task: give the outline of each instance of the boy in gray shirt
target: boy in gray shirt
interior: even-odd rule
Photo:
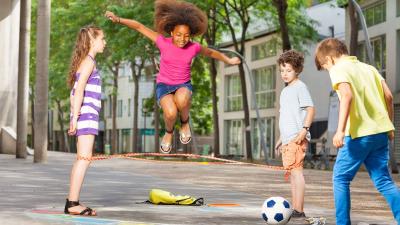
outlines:
[[[306,217],[303,209],[304,205],[304,201],[305,183],[303,173],[303,166],[306,148],[311,138],[309,131],[315,112],[312,100],[309,92],[306,86],[298,77],[303,70],[304,58],[302,54],[293,50],[289,50],[280,55],[278,62],[282,79],[288,85],[281,91],[280,102],[280,117],[279,121],[280,137],[275,147],[277,155],[282,154],[283,167],[287,170],[287,175],[290,175],[290,180],[292,192],[292,198],[293,212],[292,217]]]

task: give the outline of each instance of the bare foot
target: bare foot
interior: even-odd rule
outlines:
[[[167,144],[171,144],[172,142],[172,140],[173,134],[167,133],[166,132],[162,139],[162,143]]]

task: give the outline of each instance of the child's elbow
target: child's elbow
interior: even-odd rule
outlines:
[[[308,106],[308,111],[313,117],[315,114],[315,112],[316,110],[314,106],[310,106],[309,108]]]
[[[393,102],[393,95],[390,93],[386,93],[385,95],[385,99],[387,103],[392,104]]]

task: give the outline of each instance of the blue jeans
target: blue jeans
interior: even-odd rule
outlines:
[[[341,225],[351,225],[350,214],[350,191],[349,187],[350,183],[353,179],[362,163],[364,163],[373,182],[377,190],[383,195],[390,207],[397,223],[400,224],[400,190],[393,181],[390,175],[388,166],[389,154],[387,133],[381,133],[379,134],[371,135],[354,139],[347,135],[344,140],[344,146],[339,149],[333,172],[333,184],[336,213],[336,224]]]

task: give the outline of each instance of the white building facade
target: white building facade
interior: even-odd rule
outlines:
[[[279,137],[279,129],[278,125],[279,117],[279,99],[280,93],[284,87],[284,83],[280,77],[279,68],[276,62],[282,51],[279,43],[280,37],[278,33],[265,31],[252,34],[246,43],[244,56],[249,67],[255,83],[255,90],[257,104],[260,110],[260,116],[265,129],[265,140],[269,153],[269,158],[275,158],[273,149],[276,141]],[[227,66],[220,62],[219,67],[219,83],[218,87],[219,99],[219,115],[220,137],[221,142],[220,149],[220,154],[225,155],[236,155],[241,156],[246,154],[244,147],[244,115],[242,103],[241,85],[237,66]],[[314,62],[313,54],[315,50],[316,44],[306,47],[308,53],[305,54],[305,60],[304,69],[299,78],[308,86],[316,108],[316,114],[313,127],[316,138],[321,138],[325,133],[327,127],[329,103],[329,95],[332,89],[329,77],[326,72],[317,71]],[[334,6],[333,2],[328,2],[323,4],[315,5],[307,10],[307,14],[313,19],[317,21],[319,25],[316,29],[320,36],[324,37],[329,36],[334,36],[343,39],[345,18],[343,9]],[[264,154],[260,151],[258,126],[256,120],[256,114],[251,95],[250,77],[246,77],[247,93],[250,110],[252,149],[253,158],[258,159],[262,159]],[[228,43],[224,47],[233,49]]]
[[[132,144],[133,127],[134,95],[134,82],[133,82],[131,69],[129,63],[122,63],[119,70],[118,86],[116,120],[118,153],[133,151]],[[144,70],[144,75],[139,78],[138,116],[138,135],[137,139],[138,143],[138,148],[135,152],[153,152],[155,148],[154,143],[153,113],[143,113],[143,104],[144,100],[153,96],[154,86],[153,74],[148,70]],[[111,87],[105,87],[105,99],[103,103],[104,117],[104,144],[111,144],[112,116],[112,91]]]

